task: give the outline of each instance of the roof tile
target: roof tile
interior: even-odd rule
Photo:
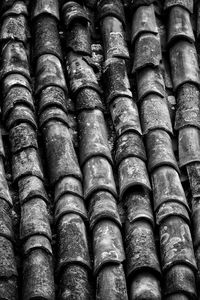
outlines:
[[[89,207],[89,224],[91,229],[93,229],[96,224],[102,219],[108,219],[114,222],[120,227],[122,226],[117,206],[117,202],[115,198],[114,198],[112,194],[106,191],[99,191],[92,196]]]
[[[27,43],[29,38],[30,38],[30,33],[28,29],[28,26],[26,17],[23,15],[22,16],[21,14],[12,16],[8,15],[3,21],[0,34],[0,40],[5,43],[10,40],[14,40],[19,41],[25,44]]]
[[[154,196],[154,209],[157,210],[160,205],[166,202],[174,201],[184,205],[188,208],[188,204],[186,198],[180,179],[176,170],[171,167],[167,166],[156,168],[152,174],[152,184]]]
[[[34,22],[34,41],[33,48],[34,46],[33,53],[35,59],[36,59],[43,55],[47,54],[51,54],[56,56],[60,59],[62,60],[62,52],[59,38],[59,34],[57,26],[57,22],[56,19],[52,18],[52,16],[46,15],[42,15],[37,18],[36,22]]]
[[[36,176],[25,176],[27,177],[22,177],[22,178],[18,180],[19,194],[19,198],[21,206],[22,205],[26,202],[35,197],[43,199],[48,205],[49,203],[49,199],[47,195],[47,193],[44,187],[42,179],[41,179]]]
[[[14,41],[9,41],[3,48],[2,52],[3,66],[2,64],[1,75],[1,80],[5,77],[10,74],[20,74],[24,76],[29,80],[30,80],[30,72],[28,63],[28,59],[25,47],[22,43]]]
[[[104,118],[102,111],[96,109],[92,109],[94,110],[80,112],[78,117],[79,127],[79,134],[80,156],[80,164],[82,165],[88,160],[93,157],[97,156],[101,156],[107,158],[110,163],[113,164],[108,142],[108,135],[106,126]]]
[[[180,171],[179,170],[172,146],[172,142],[170,136],[163,130],[153,129],[155,130],[150,131],[146,136],[146,144],[148,160],[148,168],[150,172],[157,168],[165,165],[173,167],[178,172]]]
[[[168,33],[168,44],[174,43],[178,41],[179,40],[188,40],[189,42],[193,42],[195,41],[194,34],[192,29],[192,25],[190,19],[190,15],[188,11],[183,8],[178,6],[175,6],[171,8],[171,9],[168,22],[169,26]]]
[[[101,20],[101,25],[102,35],[104,35],[105,59],[115,58],[113,57],[118,58],[128,59],[129,57],[129,53],[125,39],[125,34],[124,30],[123,25],[119,19],[114,16],[110,16],[106,17]]]
[[[116,147],[115,160],[117,166],[125,159],[129,157],[137,157],[144,161],[146,161],[147,160],[146,153],[142,138],[138,134],[130,132],[128,132],[119,137],[116,143]]]
[[[154,237],[153,229],[151,224],[145,220],[139,220],[132,222],[127,220],[125,224],[126,235],[125,242],[126,242],[127,276],[133,276],[134,273],[140,272],[143,270],[150,270],[155,273],[159,276],[161,272],[160,265],[158,260],[156,247]]]
[[[54,17],[59,20],[59,8],[58,1],[50,0],[37,0],[36,2],[35,0],[35,5],[33,6],[32,17],[33,18],[35,18],[41,15],[42,14],[48,14]]]
[[[23,123],[11,128],[11,129],[9,133],[9,138],[11,146],[11,149],[12,153],[16,153],[17,152],[25,149],[31,147],[38,149],[37,136],[32,126],[31,126],[27,123]]]
[[[138,101],[141,101],[142,99],[150,94],[156,94],[162,97],[166,96],[165,95],[165,90],[163,77],[159,68],[143,68],[145,69],[141,69],[137,74],[137,87],[138,97]]]
[[[198,128],[200,128],[200,122],[199,101],[199,89],[196,85],[188,83],[183,84],[185,85],[180,86],[177,92],[177,105],[175,123],[175,130],[179,130],[184,127],[190,126],[194,126]]]
[[[100,190],[105,190],[111,193],[115,197],[117,197],[117,192],[115,182],[114,180],[112,167],[108,160],[106,158],[99,156],[95,156],[86,161],[86,162],[83,167],[83,177],[84,183],[83,181],[84,189],[84,195],[85,199],[86,199],[90,198],[93,193],[96,192]]]
[[[43,89],[48,87],[51,86],[56,86],[61,88],[65,91],[67,91],[65,79],[61,63],[59,59],[55,56],[51,54],[45,54],[41,56],[40,56],[37,61],[36,74],[36,87],[35,92],[37,96]]]
[[[188,42],[183,40],[178,42],[173,46],[171,47],[169,52],[172,77],[175,92],[182,85],[186,83],[193,83],[197,85],[199,85],[200,80],[199,79],[199,69],[197,59],[197,55],[196,50],[194,45]]]
[[[135,279],[132,283],[130,289],[130,294],[132,299],[139,299],[142,297],[146,299],[149,297],[150,297],[150,299],[160,300],[161,298],[161,289],[159,281],[154,274],[146,270],[144,270],[144,271],[137,274],[136,273]]]
[[[50,180],[53,185],[62,178],[66,176],[73,176],[78,179],[82,179],[82,176],[78,162],[73,146],[68,128],[63,124],[59,122],[51,121],[52,122],[47,122],[44,128],[45,136],[44,145],[45,143],[46,154],[49,164]]]
[[[9,115],[12,111],[14,106],[20,104],[22,104],[30,108],[33,112],[35,111],[35,107],[33,102],[33,98],[30,91],[27,88],[19,86],[20,87],[16,86],[17,87],[12,87],[8,92],[6,96],[3,100],[2,109],[3,119],[6,120],[9,116]]]
[[[88,248],[87,234],[84,222],[82,218],[78,215],[74,213],[68,213],[61,218],[58,224],[58,257],[57,272],[61,272],[63,268],[72,264],[80,264],[90,269],[91,265],[89,253]]]
[[[139,117],[138,109],[136,104],[131,98],[127,97],[117,97],[111,102],[110,107],[110,111],[117,135],[120,136],[130,131],[138,134],[141,135],[141,127]]]
[[[116,264],[117,265],[109,265],[104,267],[99,273],[97,277],[96,298],[98,300],[104,299],[107,300],[115,300],[120,299],[127,300],[128,298],[126,284],[126,280],[124,274],[123,267],[120,263],[120,265]]]
[[[164,279],[164,280],[166,295],[181,293],[185,294],[189,298],[196,298],[196,294],[195,279],[194,274],[190,268],[188,266],[184,265],[176,265],[171,268],[167,273]],[[178,299],[180,298],[175,298]]]
[[[164,3],[165,1],[164,7],[165,9],[169,9],[174,6],[178,6],[182,7],[186,9],[191,13],[193,13],[193,0],[192,1],[190,0],[165,0]]]
[[[135,12],[134,16],[132,20],[132,31],[131,33],[132,35],[131,39],[132,45],[135,41],[141,34],[148,33],[158,34],[158,30],[156,22],[155,14],[154,13],[154,9],[153,5],[148,5],[150,6],[140,6]]]
[[[149,94],[149,95],[145,97],[141,103],[140,108],[140,113],[142,117],[143,123],[142,121],[143,135],[148,135],[149,131],[160,129],[158,130],[163,130],[172,135],[173,133],[172,125],[171,121],[168,107],[166,99],[159,96],[155,94]]]
[[[20,237],[22,240],[27,239],[31,236],[36,235],[41,235],[45,236],[51,240],[52,236],[51,237],[51,232],[49,220],[49,217],[46,203],[41,199],[37,198],[33,198],[28,201],[22,205],[21,210],[21,214],[20,233]]]
[[[135,57],[132,72],[135,72],[148,66],[149,67],[156,67],[160,65],[161,59],[161,53],[160,42],[159,37],[155,35],[150,33],[143,33],[142,35],[138,37],[135,43],[135,54],[134,52]]]
[[[87,269],[84,266],[73,264],[65,268],[62,273],[60,281],[60,286],[59,299],[61,300],[65,300],[70,298],[71,297],[75,299],[90,300],[94,299],[90,284],[91,280],[91,277]]]
[[[179,152],[179,163],[180,167],[184,167],[188,164],[195,162],[200,162],[200,138],[199,129],[198,129],[194,127],[185,127],[179,130],[178,142]]]
[[[120,164],[118,170],[119,185],[120,193],[120,199],[122,199],[126,192],[132,187],[136,187],[140,186],[143,187],[148,190],[151,191],[151,187],[145,162],[140,159],[140,158],[132,156],[132,157],[125,158]]]
[[[29,255],[25,257],[23,267],[23,299],[26,300],[36,297],[43,297],[44,299],[53,300],[55,296],[54,295],[54,290],[53,275],[52,271],[53,267],[52,262],[52,257],[44,251],[40,249],[36,249],[38,250],[31,251]]]

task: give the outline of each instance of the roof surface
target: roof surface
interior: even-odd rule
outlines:
[[[0,2],[0,31],[1,63],[0,74],[1,92],[0,186],[0,299],[9,300],[95,300],[179,300],[200,299],[200,101],[199,83],[200,3],[189,0],[87,0],[83,1],[51,0],[20,1],[4,0]]]

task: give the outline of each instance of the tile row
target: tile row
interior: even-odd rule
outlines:
[[[1,254],[0,259],[0,290],[1,296],[5,299],[15,299],[15,297],[18,293],[18,275],[17,260],[15,255],[16,245],[16,238],[14,229],[13,218],[13,202],[6,177],[5,170],[5,155],[2,136],[1,134],[0,141],[0,197],[1,201],[0,216],[0,250]]]
[[[92,271],[91,260],[88,239],[88,217],[85,205],[82,184],[83,177],[74,147],[70,131],[70,120],[67,107],[68,97],[68,92],[64,72],[64,63],[59,34],[59,3],[56,1],[36,1],[33,7],[33,18],[32,22],[34,30],[33,58],[35,62],[35,94],[38,106],[38,117],[43,139],[49,179],[53,190],[54,220],[56,236],[56,245],[55,249],[56,253],[55,273],[59,299],[67,299],[74,298],[79,299],[80,294],[83,299],[92,299],[91,283]]]
[[[75,102],[75,106],[77,114],[79,141],[79,159],[83,174],[83,184],[84,196],[89,212],[89,225],[92,238],[92,243],[94,260],[93,269],[96,293],[96,299],[128,299],[127,292],[125,275],[123,265],[125,259],[125,255],[122,238],[121,223],[117,207],[118,194],[114,178],[113,161],[109,145],[106,124],[103,112],[102,95],[102,90],[98,83],[98,79],[95,73],[95,65],[91,56],[91,39],[89,27],[90,20],[88,20],[87,10],[77,1],[72,1],[65,3],[62,7],[63,21],[66,34],[66,41],[74,41],[74,32],[76,32],[78,42],[76,46],[68,42],[65,48],[66,54],[66,67],[69,83],[69,90]],[[73,6],[73,15],[71,12]]]
[[[155,299],[161,299],[161,295],[160,278],[161,272],[155,239],[155,225],[151,199],[151,187],[147,167],[147,159],[145,147],[143,141],[141,125],[137,105],[132,93],[127,73],[126,64],[125,60],[130,59],[125,37],[125,18],[121,1],[100,1],[98,8],[98,14],[101,15],[101,10],[106,8],[108,11],[106,16],[100,20],[100,25],[103,42],[104,54],[105,59],[104,64],[103,81],[104,81],[106,101],[110,111],[117,138],[115,145],[115,161],[118,172],[119,190],[119,196],[124,206],[126,212],[124,233],[125,239],[126,263],[126,274],[128,283],[130,299],[142,299],[148,297]],[[112,13],[120,7],[121,12],[120,16]],[[109,7],[108,2],[113,4]],[[107,31],[103,30],[107,27]]]
[[[147,5],[143,1],[133,13],[132,40],[132,45],[134,53],[133,73],[136,77],[137,81],[138,97],[139,103],[138,103],[147,152],[148,164],[148,169],[151,176],[154,207],[159,234],[161,265],[163,273],[163,295],[177,299],[181,295],[188,299],[197,297],[195,278],[197,268],[190,229],[190,211],[180,179],[180,174],[179,167],[182,167],[180,159],[178,164],[175,157],[172,143],[173,131],[168,106],[167,97],[164,80],[162,72],[162,53],[160,35],[158,28],[158,20],[159,16],[156,16],[153,4]],[[194,48],[190,43],[186,43],[186,47],[180,46],[180,51],[185,53],[183,59],[181,53],[177,51],[175,41],[187,34],[191,42],[193,38],[193,34],[192,29],[184,32],[180,30],[179,26],[185,26],[189,21],[189,15],[185,16],[182,10],[186,9],[188,15],[192,9],[191,1],[165,1],[164,9],[166,14],[169,12],[173,14],[169,21],[168,27],[171,30],[167,40],[167,47],[171,47],[169,51],[170,60],[174,60],[171,69],[172,79],[175,89],[186,80],[184,77],[190,76],[190,72],[184,73],[183,71],[185,67],[191,65],[191,60],[187,65],[187,56],[186,52],[190,53],[190,59],[194,52]],[[179,154],[182,150],[182,156],[191,143],[179,137]],[[175,129],[181,125],[180,118],[175,123]],[[192,77],[197,69],[191,67]],[[141,82],[145,88],[145,94],[143,90]],[[185,19],[180,21],[181,16]],[[188,157],[185,152],[185,157]],[[173,277],[173,284],[171,281]]]
[[[191,17],[193,5],[193,1],[187,2],[182,1],[181,6],[178,2],[167,11],[168,29],[168,37],[174,37],[171,43],[168,42],[169,52],[169,57],[171,69],[174,92],[177,96],[176,126],[176,130],[178,130],[178,145],[179,165],[181,169],[186,171],[189,180],[191,193],[191,215],[193,226],[193,241],[194,247],[198,270],[197,279],[197,285],[199,282],[199,235],[198,231],[199,225],[199,200],[198,196],[199,182],[199,172],[200,152],[199,141],[200,143],[199,120],[199,85],[200,81],[199,74],[199,70],[196,47],[195,46],[195,39],[192,26]]]
[[[36,119],[32,88],[33,84],[31,75],[30,60],[30,37],[28,25],[28,13],[26,3],[21,1],[8,1],[8,6],[4,7],[1,19],[2,24],[1,29],[1,50],[2,54],[1,69],[2,103],[2,115],[5,126],[9,133],[10,146],[12,155],[12,178],[18,189],[21,210],[20,229],[20,239],[22,247],[22,298],[27,300],[37,297],[42,297],[45,299],[54,299],[54,282],[53,267],[52,238],[49,209],[49,200],[45,186],[44,176],[38,144],[37,131],[37,123]],[[4,292],[4,299],[17,299],[17,293],[9,281],[10,289],[8,285]],[[7,259],[7,264],[11,264],[13,269],[15,267],[10,253]],[[9,248],[5,245],[0,248],[2,249]]]

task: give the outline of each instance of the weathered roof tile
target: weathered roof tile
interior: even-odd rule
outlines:
[[[61,218],[57,226],[58,230],[58,255],[57,272],[62,272],[63,268],[72,264],[80,264],[90,269],[91,267],[91,263],[88,248],[87,234],[84,222],[82,218],[78,215],[74,213],[68,213]]]
[[[165,96],[165,87],[163,77],[161,72],[159,68],[143,68],[145,69],[141,69],[137,74],[137,87],[138,97],[138,101],[140,101],[145,97],[151,94],[155,94],[160,96],[163,97]]]
[[[168,30],[168,44],[174,43],[178,41],[179,40],[188,40],[189,42],[193,42],[195,41],[194,34],[192,28],[192,26],[190,20],[190,15],[188,11],[183,8],[178,6],[175,6],[171,8],[171,9],[168,22],[169,29]]]
[[[40,94],[43,89],[48,87],[51,86],[56,86],[61,88],[65,91],[67,91],[66,83],[61,63],[59,59],[55,56],[51,54],[45,54],[41,56],[40,56],[37,61],[36,78],[36,87],[35,92],[37,95]]]
[[[59,284],[60,285],[59,298],[61,300],[66,300],[70,298],[71,297],[75,299],[90,300],[94,299],[93,296],[93,292],[91,288],[90,281],[91,283],[91,276],[88,271],[86,267],[76,264],[72,264],[65,268],[62,273]]]
[[[106,126],[104,118],[102,111],[96,109],[92,109],[94,110],[80,112],[78,117],[79,127],[79,134],[80,156],[80,164],[82,165],[88,160],[92,157],[97,156],[101,156],[107,158],[112,165],[113,163],[110,150],[108,142],[108,135]]]
[[[23,204],[21,208],[21,214],[20,233],[20,237],[22,240],[27,239],[31,236],[36,235],[41,235],[45,236],[51,240],[52,236],[51,237],[51,232],[49,220],[49,217],[46,203],[41,199],[37,198],[33,198]]]
[[[22,43],[13,41],[9,41],[3,48],[2,53],[2,58],[3,60],[1,72],[1,80],[10,74],[20,74],[24,76],[29,80],[30,80],[30,72],[28,63],[28,59],[25,47]]]
[[[156,67],[160,65],[161,61],[161,53],[160,40],[158,36],[150,33],[145,33],[140,36],[137,39],[135,43],[135,50],[134,57],[135,55],[134,61],[133,68],[132,72],[135,72],[144,68],[149,67]]]
[[[110,111],[117,135],[120,136],[130,131],[140,135],[142,134],[138,110],[136,103],[131,98],[127,97],[120,97],[122,96],[115,98],[110,105]]]
[[[142,117],[143,123],[142,121],[143,135],[147,135],[150,131],[159,129],[165,131],[171,135],[173,134],[173,130],[171,121],[168,107],[166,99],[159,96],[155,94],[150,94],[144,98],[140,105],[140,113]]]
[[[114,222],[120,227],[122,226],[117,206],[117,202],[116,200],[112,194],[106,191],[99,191],[92,196],[89,207],[89,224],[91,229],[93,229],[96,224],[102,219],[108,219]]]
[[[73,176],[78,179],[82,179],[82,176],[76,155],[73,146],[68,128],[63,124],[59,122],[52,121],[47,123],[44,127],[45,138],[44,142],[46,151],[46,155],[49,162],[50,180],[53,185],[62,178],[66,176]]]
[[[33,52],[34,58],[35,60],[41,56],[45,54],[51,54],[56,56],[60,59],[62,60],[62,52],[61,48],[57,23],[56,19],[49,15],[42,15],[37,18],[37,19],[33,21],[34,39],[34,45],[33,43],[34,48]]]
[[[172,78],[175,92],[181,85],[182,85],[186,83],[193,83],[197,85],[199,85],[200,81],[199,76],[199,69],[197,59],[197,55],[196,50],[194,45],[188,42],[183,40],[184,41],[181,40],[171,47],[169,51],[171,68]]]
[[[44,251],[40,249],[36,249],[38,250],[31,251],[30,254],[25,257],[23,267],[23,299],[26,300],[36,297],[43,297],[44,299],[53,300],[55,299],[53,272],[52,257]]]
[[[84,7],[77,2],[75,1],[67,1],[62,7],[62,12],[64,20],[65,28],[68,29],[68,28],[71,24],[72,23],[76,21],[86,22],[86,24],[91,21],[90,20],[86,10],[85,11]]]
[[[189,297],[187,298],[196,298],[196,297],[195,276],[191,269],[186,265],[185,264],[181,265],[182,264],[174,266],[166,273],[166,274],[164,278],[165,292],[166,295],[180,293],[187,294],[185,295]],[[178,298],[173,298],[176,299],[180,299]]]
[[[125,158],[120,164],[118,168],[119,187],[120,191],[120,199],[122,199],[126,192],[131,188],[141,186],[139,187],[143,187],[148,190],[151,191],[151,186],[145,162],[139,158],[137,157],[132,156],[132,157]]]
[[[37,0],[34,5],[33,8],[32,14],[32,18],[35,18],[39,16],[44,14],[48,14],[54,17],[59,20],[60,16],[59,15],[59,6],[58,1],[50,0]]]
[[[126,245],[127,272],[127,276],[131,276],[135,273],[144,270],[150,270],[155,273],[159,276],[161,271],[160,269],[160,265],[158,260],[156,247],[154,237],[153,229],[151,224],[145,220],[139,220],[134,222],[126,221],[125,225],[126,235],[125,239]]]
[[[166,166],[172,166],[175,170],[179,171],[178,165],[173,151],[171,138],[170,137],[166,132],[162,130],[155,129],[151,131],[146,135],[146,142],[148,161],[148,168],[150,172],[157,168],[165,165]]]
[[[35,107],[33,102],[33,98],[30,91],[27,88],[19,86],[20,87],[16,86],[17,87],[11,87],[6,96],[3,100],[2,109],[3,118],[5,121],[8,117],[9,119],[9,115],[17,104],[22,104],[30,108],[33,112],[35,111]]]
[[[170,9],[171,7],[178,6],[182,7],[186,9],[191,13],[193,13],[193,0],[165,0],[164,7],[166,9]]]
[[[25,44],[27,43],[30,38],[30,33],[28,29],[28,27],[27,20],[25,16],[21,14],[15,16],[9,15],[3,20],[3,22],[0,33],[0,38],[1,42],[5,43],[10,40],[14,40],[19,41]]]
[[[123,26],[123,23],[117,18],[111,15],[111,16],[104,17],[101,21],[101,26],[102,34],[104,37],[105,57],[105,59],[108,59],[116,57],[117,58],[128,59],[129,57],[129,53],[127,45],[125,38],[125,34]]]
[[[137,157],[145,161],[147,160],[146,155],[146,153],[142,138],[138,134],[130,132],[128,132],[119,137],[116,143],[116,148],[115,159],[116,165],[119,165],[122,161],[122,160],[127,158],[130,157]]]
[[[179,130],[184,127],[190,126],[194,126],[198,128],[200,128],[200,120],[199,93],[199,89],[196,85],[188,83],[184,84],[184,85],[180,86],[177,92],[177,106],[175,120],[175,130]]]
[[[25,149],[31,147],[38,149],[37,136],[35,131],[32,126],[31,126],[27,123],[22,123],[12,128],[11,129],[9,132],[9,138],[11,146],[11,149],[12,153],[16,153],[17,152]]]
[[[114,180],[112,167],[108,160],[105,158],[100,156],[96,156],[91,158],[87,161],[86,162],[83,167],[83,175],[84,195],[85,199],[86,199],[90,198],[93,193],[98,191],[101,190],[105,190],[113,194],[113,196],[117,197],[117,192],[115,182]]]
[[[43,199],[48,205],[49,203],[49,199],[43,183],[43,180],[39,178],[36,176],[25,176],[18,180],[19,196],[20,204],[22,205],[26,202],[35,197]]]
[[[126,196],[124,205],[126,209],[126,221],[128,221],[132,224],[137,221],[144,220],[148,221],[152,226],[153,228],[154,226],[154,218],[153,211],[151,203],[150,193],[149,192],[139,188],[140,189],[130,189]]]
[[[57,202],[55,206],[55,211],[54,215],[55,219],[55,223],[58,223],[63,216],[67,214],[75,213],[81,216],[83,219],[87,221],[88,217],[87,216],[87,212],[85,207],[84,202],[82,198],[68,193],[69,194],[65,193],[67,194],[61,196]]]
[[[138,37],[138,36],[144,33],[149,33],[158,34],[158,30],[156,22],[155,14],[154,13],[154,9],[153,5],[148,5],[150,6],[140,6],[135,12],[134,16],[132,20],[132,34],[131,41],[133,44]]]
[[[16,183],[21,178],[25,176],[31,176],[29,175],[36,176],[43,180],[44,178],[42,167],[39,155],[36,149],[32,148],[28,148],[26,149],[12,155],[12,165],[13,179]]]
[[[132,299],[139,299],[142,297],[146,299],[146,298],[150,297],[151,299],[160,300],[161,298],[161,288],[160,283],[156,276],[150,272],[146,270],[144,270],[144,271],[137,274],[136,273],[135,279],[132,283],[130,289],[130,294]]]
[[[179,152],[179,163],[180,167],[184,167],[188,164],[195,162],[200,162],[200,138],[199,129],[198,129],[194,127],[185,127],[179,130],[178,142]]]
[[[122,23],[125,23],[125,18],[123,5],[121,0],[111,1],[113,0],[100,0],[98,3],[98,15],[99,19],[102,19],[109,16],[109,17],[112,16],[119,19]]]
[[[176,170],[171,167],[170,167],[162,166],[164,167],[157,168],[152,174],[152,182],[154,197],[154,209],[157,210],[162,203],[173,201],[181,203],[179,204],[185,205],[187,209],[188,208],[188,204],[186,198],[180,179]]]
[[[123,243],[120,229],[115,223],[110,220],[100,220],[95,226],[93,229],[93,241],[94,263],[94,274],[98,274],[102,268],[106,265],[111,264],[119,264],[125,261],[125,255],[123,247]]]

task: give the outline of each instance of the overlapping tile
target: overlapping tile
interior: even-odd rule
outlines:
[[[17,299],[18,284],[22,299],[104,299],[198,299],[200,276],[200,233],[199,229],[200,211],[199,199],[200,195],[199,178],[200,173],[199,110],[199,7],[197,1],[180,0],[116,0],[69,0],[53,0],[21,1],[5,0],[0,3],[1,23],[0,34],[2,56],[1,63],[2,120],[9,134],[10,152],[4,163],[4,150],[0,139],[0,195],[2,202],[0,213],[0,292],[4,299]],[[22,260],[17,271],[14,252],[15,236],[11,219],[12,203],[4,169],[11,154],[12,180],[18,188],[20,213],[21,218],[18,238],[22,247]]]
[[[156,299],[161,299],[161,295],[159,278],[160,272],[160,266],[157,254],[154,232],[154,219],[152,210],[150,197],[151,187],[147,170],[146,161],[146,155],[141,135],[139,116],[138,110],[131,91],[125,63],[122,58],[111,58],[117,62],[115,64],[120,66],[121,71],[116,73],[117,67],[113,68],[113,72],[107,72],[107,67],[112,60],[106,56],[106,45],[108,42],[102,29],[105,58],[105,70],[103,76],[106,83],[111,82],[115,85],[115,93],[113,97],[110,97],[111,85],[105,84],[106,90],[106,100],[110,109],[117,136],[116,146],[116,154],[115,158],[118,169],[118,174],[120,198],[126,208],[125,231],[126,271],[127,279],[130,286],[129,292],[131,299],[138,299],[150,296]],[[157,27],[152,24],[152,30],[141,28],[137,28],[137,33],[133,32],[132,42],[137,43],[137,39],[141,39],[139,43],[141,47],[138,47],[138,59],[134,68],[134,72],[141,68],[143,64],[149,67],[150,65],[159,63],[160,58],[159,51],[156,61],[145,61],[139,54],[144,53],[145,59],[149,59],[141,49],[150,47],[150,43],[143,42],[141,38],[144,34],[147,38],[156,37]],[[119,132],[116,120],[126,121],[126,125],[125,130]],[[121,118],[121,109],[113,111],[118,103],[123,103],[124,119]],[[131,115],[132,107],[134,107],[134,117],[136,126],[132,126],[132,120],[127,116]],[[145,12],[139,11],[145,20],[147,8],[145,6]],[[106,6],[106,1],[100,1],[99,10],[103,4]],[[108,17],[112,18],[112,12]],[[152,287],[150,292],[148,286]],[[151,5],[150,12],[153,9]],[[114,1],[111,2],[116,5]],[[158,43],[158,50],[160,46]],[[157,54],[157,47],[155,51]],[[144,22],[140,22],[144,25]]]
[[[34,37],[35,44],[36,82],[35,91],[38,103],[38,109],[40,128],[43,135],[43,139],[48,168],[50,182],[54,193],[54,209],[56,240],[56,262],[55,267],[56,281],[58,285],[58,291],[57,296],[61,299],[92,299],[91,284],[91,261],[88,242],[88,236],[86,224],[88,219],[83,197],[82,184],[82,174],[76,154],[70,132],[70,122],[67,108],[68,92],[63,69],[63,55],[62,55],[57,19],[59,19],[58,11],[59,1],[41,1],[36,1],[32,22],[35,28]],[[63,13],[65,16],[69,10],[70,17],[66,21],[70,27],[75,22],[73,18],[74,10],[79,13],[79,7],[70,6],[70,2],[63,5]],[[75,40],[72,40],[77,36],[72,34],[71,41],[78,47]],[[42,26],[45,18],[48,26]],[[74,84],[76,89],[77,85],[75,80]]]
[[[17,262],[15,256],[15,248],[16,244],[12,217],[13,203],[6,178],[4,166],[4,161],[5,155],[3,145],[2,134],[1,137],[1,143],[0,141],[1,146],[0,165],[0,193],[1,199],[0,222],[0,250],[1,254],[0,265],[0,291],[2,296],[6,299],[15,299],[18,294],[18,277]]]
[[[195,195],[198,195],[198,185],[194,183],[197,182],[199,177],[198,172],[199,148],[198,150],[199,133],[198,120],[199,100],[198,96],[199,90],[199,69],[195,45],[190,33],[192,28],[191,17],[193,2],[187,3],[187,1],[180,4],[175,2],[175,5],[172,9],[168,11],[168,20],[170,20],[174,11],[181,10],[180,21],[174,20],[174,26],[179,27],[178,21],[185,24],[185,34],[181,36],[174,32],[174,45],[170,47],[170,62],[174,87],[177,91],[177,101],[178,107],[176,115],[176,127],[178,131],[179,161],[180,168],[186,168],[188,177],[189,179],[192,196],[191,204],[193,227],[193,240],[196,258],[197,260],[197,265],[199,268],[199,261],[198,250],[199,246],[198,239],[198,201]],[[172,35],[173,27],[168,27],[168,36]],[[176,56],[175,51],[179,57],[179,59],[176,63]],[[190,56],[190,64],[187,66],[187,61]],[[183,64],[180,62],[184,56]],[[190,54],[188,58],[188,50]],[[187,101],[190,97],[191,101]],[[198,277],[198,283],[199,281],[199,275]],[[187,17],[187,23],[186,20],[186,15]]]
[[[114,179],[113,168],[113,162],[108,142],[108,135],[100,98],[102,92],[95,74],[95,70],[91,58],[86,56],[86,52],[80,53],[79,49],[71,48],[67,55],[67,68],[71,91],[74,95],[78,114],[80,161],[82,165],[84,195],[89,207],[89,216],[92,238],[94,261],[93,271],[96,284],[96,299],[127,299],[126,281],[122,265],[125,259],[125,255],[123,245],[120,219],[118,214],[116,202],[118,195]],[[112,39],[112,27],[118,23],[118,19],[115,19],[116,24],[105,25],[109,46],[107,50],[107,55],[112,57],[116,50],[118,56],[125,50],[124,46],[120,47],[116,49],[118,35],[114,33]],[[109,12],[112,11],[114,17],[120,14],[121,3],[118,1],[119,7],[114,6],[111,0],[105,8],[98,13],[102,23],[105,16],[109,17]],[[79,20],[77,12],[77,18],[71,26],[77,27]],[[66,35],[70,34],[69,29],[65,22]],[[87,41],[91,48],[89,31],[88,30]],[[111,92],[116,91],[111,81]],[[89,93],[93,95],[94,102],[88,97]],[[87,13],[82,6],[82,15]],[[113,64],[109,72],[114,72]],[[119,46],[124,44],[120,41],[119,41]],[[67,18],[66,11],[63,17]],[[119,64],[119,72],[121,72],[121,67]],[[111,93],[111,98],[115,96]],[[118,50],[122,51],[119,55]],[[87,28],[88,24],[84,23]],[[87,55],[90,55],[88,51]]]
[[[146,113],[144,113],[144,103],[149,101],[154,97],[158,97],[158,91],[146,85],[147,92],[149,90],[149,96],[140,97],[140,103],[141,121],[145,126],[147,121],[153,126],[148,131],[144,131],[145,136],[149,170],[152,179],[152,183],[154,203],[154,208],[156,216],[156,223],[158,223],[161,263],[164,279],[163,296],[174,295],[176,300],[176,294],[180,292],[190,297],[196,297],[196,288],[195,283],[196,265],[190,228],[190,221],[187,201],[178,175],[179,171],[178,165],[173,151],[172,136],[172,127],[168,107],[165,110],[165,115],[156,123],[157,119],[151,118],[152,110],[150,104],[146,106]],[[191,3],[184,1],[165,1],[165,9],[171,16],[168,27],[172,31],[168,37],[168,47],[172,46],[169,51],[172,69],[172,78],[175,91],[186,82],[193,82],[198,85],[198,67],[195,58],[196,58],[195,49],[187,40],[193,41],[194,37],[191,27],[189,13],[192,9]],[[158,59],[156,64],[151,62],[158,58],[157,54],[152,47],[152,52],[147,52],[145,61],[150,63],[141,65],[141,70],[136,68],[138,87],[140,87],[141,74],[146,77],[149,71],[155,72],[155,69],[162,78],[162,67]],[[162,98],[167,104],[167,94],[163,86]],[[140,46],[135,40],[134,43],[134,50],[136,54]],[[164,105],[158,107],[157,113],[163,114]],[[195,55],[192,59],[192,64],[187,66],[187,58],[191,60],[191,55]],[[184,30],[181,34],[180,25],[185,24]],[[184,147],[190,147],[191,143],[183,143]],[[170,287],[171,276],[175,279]],[[181,282],[180,275],[181,273],[184,279]],[[188,11],[184,12],[182,7],[185,7]],[[160,44],[160,34],[157,37]],[[180,238],[184,232],[185,238]],[[192,279],[188,282],[190,274]],[[182,37],[184,42],[180,41]],[[183,71],[187,69],[187,73]],[[179,17],[182,18],[180,22]],[[188,236],[185,240],[186,235]]]
[[[33,97],[31,87],[31,78],[29,60],[29,52],[27,52],[29,40],[29,34],[27,24],[27,15],[26,4],[19,1],[13,3],[9,3],[9,8],[4,14],[2,18],[3,25],[2,28],[4,31],[1,37],[2,41],[2,70],[1,75],[3,94],[3,117],[9,134],[12,156],[12,171],[13,179],[18,187],[21,209],[20,236],[22,245],[23,261],[23,274],[22,299],[31,299],[37,297],[47,299],[54,299],[54,284],[53,267],[51,243],[52,238],[50,224],[50,218],[46,199],[47,195],[45,191],[44,182],[44,177],[38,149],[37,136],[37,126],[34,108]],[[10,282],[11,287],[7,291],[3,291],[4,299],[17,299],[17,295]],[[9,257],[8,262],[12,264],[14,269],[14,262],[10,250],[10,245],[2,245],[1,249],[7,249]],[[10,23],[13,25],[9,27],[9,34],[5,35],[6,31],[3,28],[7,28]],[[13,20],[13,18],[21,18],[22,21]],[[1,243],[6,243],[2,239]],[[19,28],[23,28],[21,32]],[[3,252],[1,256],[3,259]]]

